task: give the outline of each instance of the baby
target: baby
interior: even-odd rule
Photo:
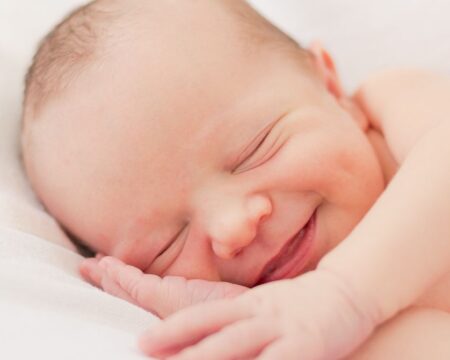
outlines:
[[[450,291],[450,166],[449,79],[415,70],[390,71],[370,77],[351,98],[344,94],[330,56],[318,43],[305,50],[241,0],[98,0],[73,12],[43,40],[26,79],[22,142],[24,164],[33,189],[48,210],[71,235],[101,255],[81,263],[81,274],[93,284],[165,318],[139,341],[147,355],[176,359],[225,359],[246,358],[269,359],[397,359],[450,358]],[[413,341],[416,346],[412,350],[404,345]]]

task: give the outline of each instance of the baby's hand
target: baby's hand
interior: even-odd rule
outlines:
[[[316,270],[294,279],[275,282],[256,287],[233,299],[226,299],[198,305],[178,312],[154,327],[140,339],[140,346],[146,354],[172,360],[203,359],[213,358],[221,360],[243,358],[255,358],[259,360],[280,359],[325,360],[340,359],[348,354],[369,336],[374,327],[373,321],[365,313],[364,307],[358,305],[349,290],[332,274]]]
[[[246,287],[224,282],[214,282],[202,280],[188,280],[181,277],[169,276],[162,278],[158,276],[144,273],[135,267],[128,265],[113,257],[98,257],[84,260],[80,266],[80,271],[85,279],[109,293],[135,304],[163,318],[181,309],[200,302],[234,297],[246,291]]]

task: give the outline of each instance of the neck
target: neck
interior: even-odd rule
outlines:
[[[380,164],[383,174],[385,186],[390,182],[392,178],[395,174],[399,166],[389,148],[385,138],[381,132],[370,126],[366,132],[367,137],[372,146]]]

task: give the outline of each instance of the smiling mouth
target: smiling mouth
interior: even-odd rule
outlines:
[[[312,246],[316,225],[316,210],[314,212],[306,224],[289,240],[286,243],[277,255],[266,264],[262,271],[260,276],[254,286],[273,281],[294,277],[300,274],[307,264],[309,257],[310,250]]]

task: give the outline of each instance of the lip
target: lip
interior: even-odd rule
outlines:
[[[258,285],[269,282],[294,277],[300,274],[306,266],[309,259],[315,234],[316,224],[316,210],[315,210],[305,225],[295,234],[288,240],[278,253],[266,264],[261,272],[255,285]],[[300,233],[304,230],[303,234]]]

